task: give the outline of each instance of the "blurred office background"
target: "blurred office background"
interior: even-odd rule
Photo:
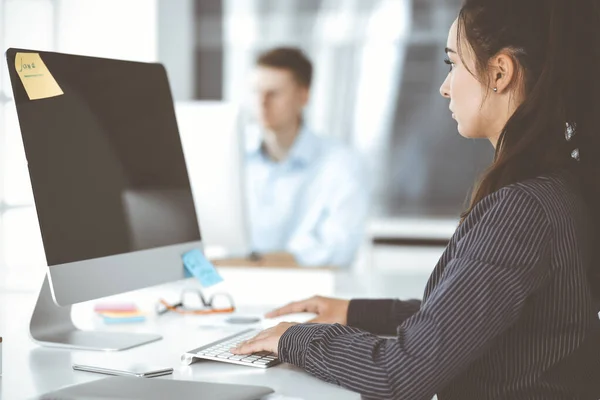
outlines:
[[[492,159],[492,149],[488,142],[466,140],[460,137],[448,110],[448,102],[439,95],[439,88],[448,71],[443,59],[448,30],[460,6],[460,0],[0,0],[0,46],[4,52],[9,46],[141,61],[158,61],[165,64],[176,101],[222,101],[246,104],[249,88],[247,78],[258,52],[279,45],[299,46],[309,55],[315,65],[315,76],[307,121],[318,133],[337,137],[356,148],[367,162],[375,189],[366,242],[356,267],[374,274],[393,271],[419,283],[425,281],[453,230],[475,179]],[[1,63],[0,96],[0,289],[36,290],[40,282],[28,278],[44,269],[45,259],[9,80],[4,56]]]

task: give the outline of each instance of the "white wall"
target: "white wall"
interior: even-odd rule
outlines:
[[[158,42],[158,58],[166,67],[173,96],[177,100],[190,100],[194,99],[195,81],[195,41],[194,0],[158,0]]]
[[[57,2],[56,50],[61,52],[138,61],[156,61],[158,57],[157,0],[105,0],[99,1],[61,0]]]

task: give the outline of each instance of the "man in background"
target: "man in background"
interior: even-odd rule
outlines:
[[[276,48],[260,55],[256,62],[253,79],[255,115],[258,126],[246,131],[246,194],[248,199],[251,235],[254,251],[260,254],[278,252],[290,253],[298,264],[306,266],[350,266],[363,237],[368,207],[369,187],[359,155],[334,139],[316,135],[303,120],[303,111],[309,100],[313,70],[311,62],[300,50],[293,48]]]

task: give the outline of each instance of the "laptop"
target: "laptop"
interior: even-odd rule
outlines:
[[[29,400],[48,400],[53,399],[86,400],[112,399],[123,400],[162,400],[167,399],[190,400],[259,400],[268,395],[273,393],[272,389],[265,387],[244,385],[215,383],[156,378],[150,379],[123,377],[111,377],[94,381],[70,386],[35,397]]]

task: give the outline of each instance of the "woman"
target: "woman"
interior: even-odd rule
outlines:
[[[595,73],[600,66],[600,2],[596,0],[466,0],[450,31],[446,49],[450,71],[440,91],[447,99],[461,135],[468,138],[488,138],[496,150],[495,160],[478,185],[456,231],[426,286],[423,301],[310,299],[275,310],[271,316],[301,311],[317,312],[319,324],[280,324],[233,350],[241,354],[264,350],[277,352],[281,360],[300,366],[315,376],[363,394],[366,398],[429,399],[436,393],[439,399],[528,399],[600,399],[599,252],[594,249],[600,242],[600,77]],[[383,339],[374,334],[396,335],[395,339]]]

